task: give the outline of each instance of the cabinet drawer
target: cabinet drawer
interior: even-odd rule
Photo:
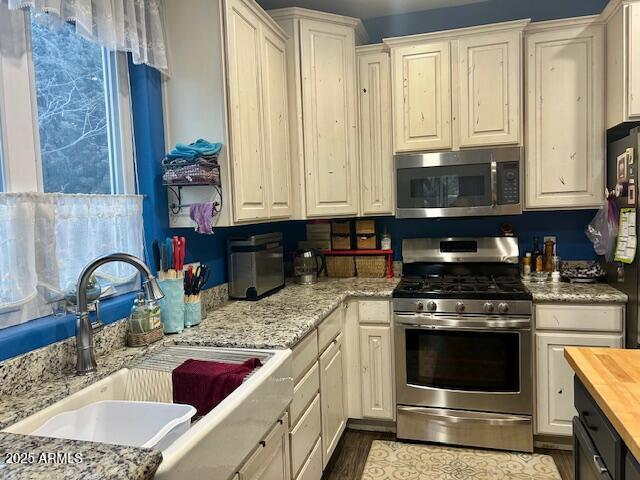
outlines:
[[[581,382],[576,376],[574,382],[574,397],[575,407],[582,422],[586,427],[589,436],[593,442],[605,465],[611,474],[613,479],[616,480],[623,478],[621,474],[623,458],[623,443],[620,437]]]
[[[342,331],[343,308],[341,303],[318,327],[318,350],[321,354],[326,348],[336,337]]]
[[[316,362],[303,378],[296,384],[290,409],[291,424],[295,426],[298,420],[306,408],[318,393],[319,391],[319,379],[318,364]]]
[[[320,397],[318,393],[313,401],[298,423],[291,432],[291,457],[292,475],[295,477],[301,468],[321,433],[321,420]]]
[[[318,334],[316,330],[314,330],[292,349],[292,368],[294,381],[298,381],[309,369],[317,359],[318,355]]]
[[[390,309],[390,302],[386,300],[360,300],[358,303],[358,311],[360,323],[376,324],[389,324],[391,316]]]
[[[319,437],[312,451],[301,469],[299,474],[296,478],[296,480],[321,480],[323,467],[322,462],[322,457],[321,440]]]
[[[536,328],[541,329],[571,330],[582,331],[602,331],[621,332],[622,328],[624,307],[616,305],[576,305],[570,304],[566,305],[548,304],[536,305],[535,315]]]

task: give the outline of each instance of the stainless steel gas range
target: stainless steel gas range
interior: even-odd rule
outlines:
[[[532,371],[531,295],[520,280],[518,265],[518,244],[516,238],[494,237],[488,238],[430,238],[403,240],[403,277],[393,294],[394,313],[397,414],[397,437],[404,439],[530,452],[533,448],[532,407],[533,400]]]

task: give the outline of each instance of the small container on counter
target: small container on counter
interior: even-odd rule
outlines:
[[[164,334],[173,333],[179,333],[183,331],[185,326],[184,303],[184,289],[183,278],[166,278],[162,280],[159,280],[159,284],[164,294],[164,298],[160,300],[161,319],[163,326]]]
[[[531,252],[526,252],[525,257],[523,257],[522,266],[522,275],[526,278],[530,276],[531,272]]]

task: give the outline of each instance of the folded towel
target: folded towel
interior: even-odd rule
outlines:
[[[186,144],[178,143],[173,150],[166,155],[167,159],[171,160],[174,159],[181,159],[192,160],[198,157],[205,157],[218,155],[222,147],[222,143],[212,143],[203,139],[199,139],[190,144]]]
[[[253,370],[261,365],[260,359],[252,358],[241,364],[231,364],[220,362],[195,360],[190,358],[172,371],[173,395],[173,403],[188,404],[196,408],[198,417],[207,414],[242,384],[244,380]]]

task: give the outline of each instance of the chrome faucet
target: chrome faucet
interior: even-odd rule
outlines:
[[[83,375],[96,371],[97,366],[95,358],[94,330],[98,328],[91,324],[87,299],[87,287],[90,279],[95,270],[106,263],[115,262],[124,262],[136,267],[143,277],[143,290],[147,300],[158,300],[164,297],[156,279],[143,261],[132,255],[124,253],[115,253],[95,259],[86,266],[80,274],[77,284],[77,303],[76,336],[77,359],[76,364],[76,375]]]

